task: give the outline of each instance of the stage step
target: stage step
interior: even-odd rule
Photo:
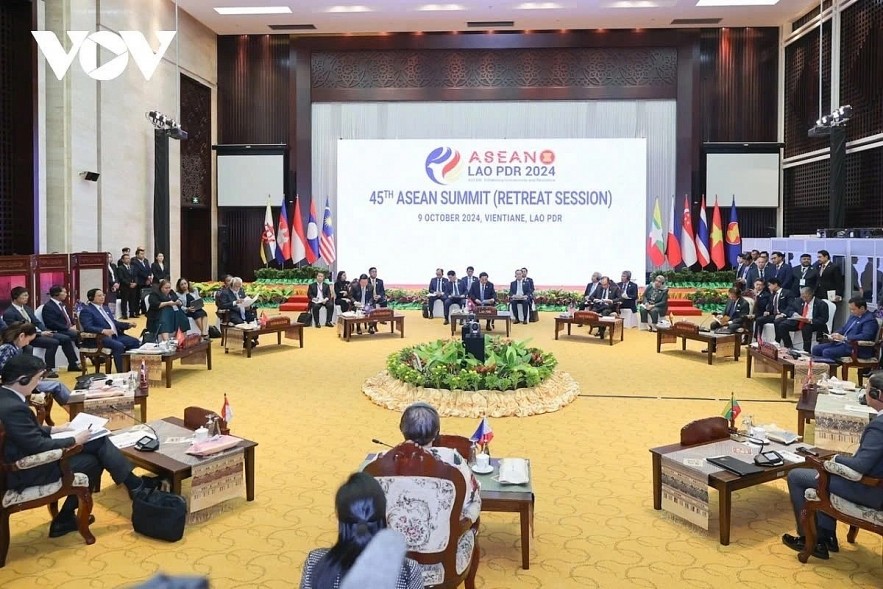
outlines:
[[[308,310],[308,297],[304,295],[295,295],[290,297],[283,303],[279,307],[279,311],[304,312]]]
[[[692,302],[688,299],[675,298],[673,299],[669,299],[668,304],[669,313],[675,317],[694,316],[701,316],[703,312],[699,309],[694,307]]]

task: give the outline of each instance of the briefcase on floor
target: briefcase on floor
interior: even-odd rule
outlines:
[[[183,536],[187,515],[186,501],[181,496],[156,489],[146,485],[134,494],[132,508],[132,525],[135,532],[153,538],[172,542],[180,540]]]
[[[430,316],[429,309],[429,305],[427,302],[423,302],[425,303],[422,303],[422,314],[423,318],[428,319]]]

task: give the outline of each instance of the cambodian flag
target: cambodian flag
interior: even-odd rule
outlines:
[[[476,431],[472,435],[470,439],[474,442],[480,444],[487,444],[493,439],[494,435],[490,425],[485,416],[483,417]]]

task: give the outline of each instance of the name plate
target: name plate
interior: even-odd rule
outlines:
[[[266,321],[266,327],[274,327],[289,326],[291,322],[290,317],[278,315],[276,316],[268,317]]]
[[[493,306],[478,306],[475,310],[476,316],[481,317],[496,316],[498,312],[497,308]]]
[[[760,352],[762,356],[769,358],[773,360],[777,360],[778,358],[779,351],[778,347],[772,344],[768,343],[762,343],[760,347]]]
[[[671,329],[675,332],[690,334],[697,334],[699,331],[699,326],[691,322],[685,321],[679,321],[674,324]]]
[[[574,320],[579,321],[598,321],[600,317],[598,313],[591,311],[576,311],[573,315]]]
[[[391,319],[394,314],[394,310],[389,308],[377,308],[368,313],[368,317],[372,319],[380,320]]]

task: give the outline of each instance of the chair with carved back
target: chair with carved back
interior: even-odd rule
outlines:
[[[89,529],[89,518],[92,508],[92,500],[88,477],[82,473],[76,473],[71,470],[67,460],[82,451],[82,445],[75,445],[67,448],[52,450],[24,457],[12,463],[0,462],[0,567],[5,566],[10,542],[9,518],[11,514],[48,505],[50,514],[54,519],[58,514],[58,501],[70,495],[77,495],[79,502],[77,514],[79,532],[88,546],[94,544],[96,539]],[[7,479],[9,473],[25,470],[58,461],[61,473],[60,479],[49,484],[27,487],[21,491],[8,488]],[[0,461],[5,455],[5,429],[0,422]]]
[[[416,444],[404,443],[394,448],[366,466],[364,470],[376,478],[384,490],[387,501],[387,520],[389,527],[403,534],[408,545],[408,556],[420,564],[423,572],[425,587],[435,589],[453,589],[465,582],[466,589],[474,589],[479,560],[478,537],[472,521],[460,515],[466,498],[466,484],[461,472]]]
[[[881,347],[883,347],[883,324],[879,324],[876,339],[873,341],[850,341],[851,348],[851,352],[850,356],[845,356],[838,359],[841,365],[841,376],[843,380],[848,380],[849,368],[854,367],[858,369],[858,385],[862,386],[865,373],[872,371],[880,366]],[[871,355],[867,358],[863,358],[859,357],[859,351],[871,349]]]
[[[217,412],[200,407],[193,406],[185,407],[184,414],[184,427],[191,430],[195,430],[200,427],[205,426],[208,420],[209,416],[214,415],[218,417],[218,421],[220,428],[221,434],[228,435],[230,431],[227,423]]]
[[[81,327],[78,316],[76,319],[76,326],[80,333],[80,339],[79,352],[82,375],[86,374],[88,370],[87,358],[95,366],[95,373],[99,373],[103,365],[104,373],[111,373],[113,356],[111,350],[102,346],[104,335],[84,332]]]
[[[730,434],[727,421],[724,417],[716,416],[693,421],[681,428],[680,441],[681,446],[692,446],[710,442],[729,438]]]
[[[831,478],[838,476],[858,484],[879,489],[879,493],[883,493],[883,480],[866,476],[844,465],[831,460],[822,461],[814,457],[807,457],[806,465],[818,471],[818,489],[807,489],[805,493],[805,508],[801,514],[804,531],[806,535],[805,549],[797,555],[802,564],[807,562],[817,542],[816,513],[821,512],[848,525],[847,541],[854,544],[860,528],[879,535],[883,536],[883,511],[860,505],[831,493],[829,487]]]
[[[474,444],[469,438],[463,436],[448,434],[439,434],[433,444],[435,446],[455,449],[464,459],[469,460],[473,450]]]

